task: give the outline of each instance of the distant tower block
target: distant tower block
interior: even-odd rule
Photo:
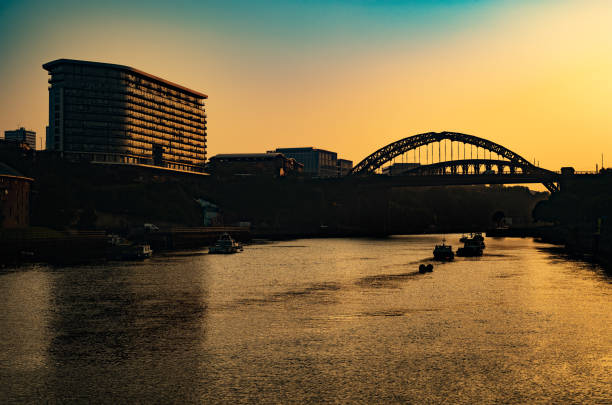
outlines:
[[[9,141],[20,142],[24,142],[28,144],[32,149],[36,149],[36,131],[27,130],[23,127],[15,130],[9,131],[4,131],[4,136],[5,140]]]

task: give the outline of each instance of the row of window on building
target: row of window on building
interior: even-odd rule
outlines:
[[[202,172],[206,158],[206,118],[204,102],[206,95],[130,67],[104,63],[77,60],[59,59],[42,65],[50,74],[49,103],[49,127],[47,131],[47,149],[58,153],[65,158],[99,162],[137,164],[150,164],[167,169]]]

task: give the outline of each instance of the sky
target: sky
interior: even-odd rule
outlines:
[[[312,146],[338,152],[339,156],[357,162],[384,145],[418,133],[446,130],[465,133],[492,140],[553,171],[568,165],[580,170],[594,170],[603,155],[612,164],[612,2],[608,0],[462,0],[404,1],[395,0],[209,1],[196,0],[144,1],[0,0],[0,131],[24,126],[37,131],[41,143],[48,120],[47,72],[40,65],[58,58],[90,60],[131,66],[209,95],[206,106],[208,118],[208,154],[262,152],[280,147]]]

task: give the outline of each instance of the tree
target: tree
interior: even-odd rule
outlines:
[[[505,217],[504,211],[498,210],[493,214],[492,219],[492,220],[496,225],[497,227],[501,227],[503,221]]]

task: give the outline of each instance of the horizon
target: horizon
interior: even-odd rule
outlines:
[[[84,5],[68,0],[50,5],[39,1],[5,2],[0,7],[0,45],[6,62],[0,66],[5,90],[0,96],[0,131],[23,127],[37,131],[38,148],[44,144],[44,129],[48,122],[47,74],[41,64],[64,58],[126,65],[208,95],[207,156],[225,153],[255,153],[278,148],[307,145],[337,152],[339,157],[358,162],[381,147],[405,137],[426,132],[455,131],[489,139],[552,171],[568,165],[580,170],[593,170],[612,150],[612,122],[606,107],[612,89],[606,83],[612,68],[612,28],[607,23],[612,15],[612,5],[600,0],[583,2],[565,1],[521,2],[452,0],[448,1],[336,1],[266,3],[255,5],[240,1],[201,4],[187,0],[171,6],[160,2],[128,4],[112,1],[99,5]]]

